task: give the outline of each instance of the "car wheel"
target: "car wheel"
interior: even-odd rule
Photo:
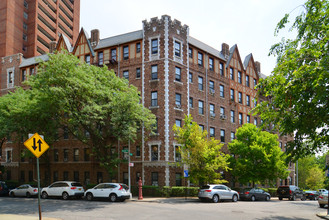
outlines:
[[[69,197],[69,196],[67,192],[63,192],[62,196],[63,200],[67,200]]]
[[[110,196],[110,199],[111,202],[116,202],[117,201],[117,197],[116,194],[110,194],[109,198]]]
[[[251,199],[251,201],[255,201],[256,200],[255,196],[252,196]]]
[[[282,197],[279,197],[279,200],[282,200]]]
[[[305,195],[304,194],[301,198],[302,201],[305,201],[306,199]]]
[[[42,196],[43,199],[47,199],[48,198],[48,194],[46,192],[42,192],[41,198]]]
[[[123,202],[126,200],[124,199],[119,200],[122,202]]]
[[[15,197],[15,196],[14,192],[11,192],[10,195],[11,197]]]
[[[93,194],[92,193],[88,193],[86,196],[86,198],[88,201],[92,201],[93,199]]]
[[[219,201],[219,196],[215,194],[212,198],[212,202],[214,203],[218,203]]]
[[[238,197],[235,193],[235,195],[233,195],[232,200],[233,202],[237,202],[238,201]]]
[[[265,199],[265,201],[269,201],[270,200],[270,196],[266,196]]]
[[[325,204],[319,204],[320,208],[324,208],[325,206]]]
[[[32,197],[31,196],[31,195],[28,191],[26,194],[27,199],[28,198]]]
[[[296,199],[296,197],[297,196],[293,195],[290,200],[293,201],[297,200]]]

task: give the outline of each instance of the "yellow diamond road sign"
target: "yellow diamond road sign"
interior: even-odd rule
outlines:
[[[38,133],[35,133],[33,136],[26,141],[25,140],[24,144],[38,159],[49,147],[48,144],[42,139]]]

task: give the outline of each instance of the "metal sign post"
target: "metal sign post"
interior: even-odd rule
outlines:
[[[328,175],[329,171],[329,154],[327,154],[326,157],[326,167],[327,171],[326,174],[329,179],[329,173]],[[328,189],[328,202],[327,211],[327,215],[329,215],[329,187]]]
[[[42,218],[41,212],[40,195],[40,179],[39,162],[39,158],[49,147],[47,143],[43,140],[43,135],[42,137],[37,133],[36,133],[33,135],[29,134],[29,139],[23,143],[36,157],[37,159],[37,172],[38,190],[38,204],[39,216],[39,220],[43,219]]]

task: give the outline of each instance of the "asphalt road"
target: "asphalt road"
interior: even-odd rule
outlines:
[[[315,214],[326,212],[326,209],[319,208],[317,201],[291,201],[285,200],[281,201],[273,199],[267,202],[263,201],[250,202],[246,201],[233,202],[207,203],[201,202],[196,199],[188,199],[181,198],[177,199],[146,199],[139,201],[135,199],[131,201],[111,203],[107,201],[99,201],[69,200],[53,199],[41,200],[42,212],[42,217],[57,218],[67,220],[114,220],[137,219],[168,220],[166,219],[189,220],[235,219],[248,220],[302,220],[321,219]],[[38,216],[38,207],[37,199],[33,198],[22,198],[0,197],[0,219],[2,214],[12,214],[30,216]]]

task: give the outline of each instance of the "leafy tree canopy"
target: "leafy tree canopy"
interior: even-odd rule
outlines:
[[[100,160],[102,165],[110,172],[117,162],[110,159],[111,154],[110,147],[119,140],[123,141],[136,140],[139,129],[143,126],[149,131],[155,122],[155,116],[141,104],[137,88],[128,84],[127,80],[117,77],[113,71],[109,71],[105,66],[101,68],[81,62],[77,57],[64,53],[49,54],[49,61],[41,63],[35,76],[30,76],[26,83],[31,89],[16,88],[15,92],[0,97],[0,124],[2,128],[0,132],[0,138],[15,132],[17,137],[37,132],[44,135],[48,145],[58,139],[58,129],[65,127],[79,140],[91,146],[95,154]]]
[[[295,137],[294,142],[289,144],[288,150],[293,158],[301,157],[316,152],[329,143],[329,83],[329,49],[328,45],[329,39],[329,1],[319,0],[309,0],[305,3],[303,12],[295,18],[290,30],[297,30],[297,35],[295,39],[282,39],[282,41],[272,46],[270,54],[277,56],[277,64],[271,75],[265,79],[260,81],[258,88],[258,94],[267,97],[269,101],[265,101],[261,103],[256,107],[255,112],[260,115],[265,124],[273,123],[281,134],[289,134]],[[277,24],[276,34],[289,23],[289,16],[288,14]]]
[[[284,179],[288,176],[287,166],[285,163],[285,156],[279,146],[277,135],[264,131],[252,124],[245,124],[236,130],[236,138],[228,146],[229,150],[233,155],[230,160],[230,166],[232,169],[232,174],[237,177],[239,182],[244,184],[251,183],[265,183],[265,181],[274,182],[279,178]]]
[[[228,161],[229,155],[224,154],[221,150],[223,144],[220,144],[219,141],[212,138],[207,140],[207,131],[202,131],[198,124],[192,121],[193,120],[191,116],[185,116],[184,124],[183,127],[178,127],[174,125],[173,129],[176,135],[175,139],[177,140],[180,145],[179,152],[181,155],[181,162],[177,163],[180,165],[187,164],[189,171],[189,177],[192,182],[201,185],[207,183],[218,183],[225,182],[225,180],[220,180],[221,176],[220,171],[228,171]]]

